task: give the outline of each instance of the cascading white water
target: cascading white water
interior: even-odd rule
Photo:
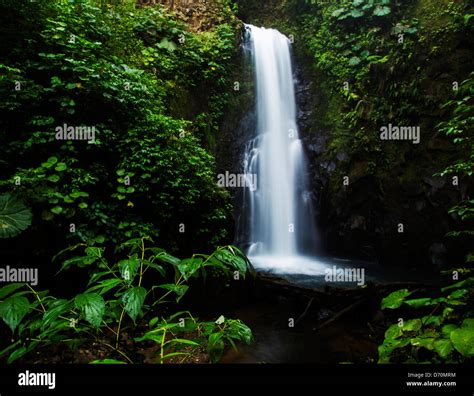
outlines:
[[[295,93],[289,39],[276,30],[246,25],[247,32],[255,71],[257,126],[256,137],[247,144],[244,159],[244,171],[248,178],[256,174],[257,188],[246,190],[244,198],[247,216],[249,248],[247,253],[255,267],[266,270],[290,273],[319,274],[325,269],[316,260],[308,257],[309,252],[314,252],[318,242],[307,178],[307,165],[302,145],[298,135],[296,115]]]

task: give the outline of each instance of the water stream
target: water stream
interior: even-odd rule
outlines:
[[[244,197],[248,228],[247,254],[257,269],[280,273],[293,273],[309,275],[321,275],[326,267],[316,257],[319,244],[308,178],[307,162],[297,128],[294,80],[292,67],[290,41],[286,36],[275,30],[246,25],[247,37],[255,72],[257,126],[254,138],[247,143],[244,158],[244,171],[248,179],[257,181],[256,185],[246,190]]]

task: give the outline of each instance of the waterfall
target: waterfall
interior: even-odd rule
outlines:
[[[317,252],[318,242],[308,178],[308,168],[301,140],[299,138],[296,116],[295,92],[289,39],[276,30],[246,25],[247,39],[255,72],[257,125],[254,138],[246,144],[243,162],[244,172],[248,178],[253,177],[257,182],[256,188],[246,190],[244,194],[244,206],[247,228],[247,254],[257,269],[279,272],[320,274],[323,268],[318,261],[309,257]]]

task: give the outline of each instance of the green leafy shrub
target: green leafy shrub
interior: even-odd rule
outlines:
[[[0,186],[0,191],[16,191],[40,214],[34,225],[35,231],[40,232],[46,228],[58,230],[68,241],[57,240],[62,247],[78,238],[83,241],[95,239],[118,243],[123,234],[130,237],[159,230],[160,245],[174,251],[191,252],[198,248],[208,248],[225,242],[231,228],[229,195],[216,187],[214,160],[208,145],[215,140],[231,86],[227,79],[235,50],[236,29],[231,12],[223,6],[223,21],[208,31],[198,33],[190,32],[187,25],[166,11],[161,5],[140,7],[133,2],[119,2],[107,5],[99,1],[78,0],[70,2],[24,2],[19,6],[13,1],[2,2],[0,35],[11,38],[2,43],[3,50],[0,56],[0,128],[6,132],[0,135],[0,162],[4,170]],[[55,128],[64,124],[75,126],[95,126],[96,142],[64,141],[55,139]],[[72,222],[77,226],[75,232],[60,232]],[[178,232],[180,224],[186,224],[186,237]],[[131,177],[131,185],[121,183],[125,176]],[[24,27],[19,35],[13,34],[18,26]],[[173,224],[171,215],[180,221]],[[130,173],[118,175],[123,169]]]
[[[123,259],[107,260],[105,248],[80,244],[66,250],[71,251],[83,248],[85,254],[64,260],[61,271],[77,266],[88,271],[90,275],[87,287],[83,292],[69,299],[57,298],[44,291],[36,291],[28,284],[10,284],[0,289],[0,316],[11,329],[13,339],[10,345],[0,352],[0,356],[8,355],[7,361],[11,363],[34,350],[46,348],[63,342],[72,348],[94,341],[109,349],[112,355],[129,363],[134,363],[127,353],[127,345],[122,336],[126,331],[136,333],[137,329],[143,331],[143,335],[135,338],[136,342],[158,342],[160,349],[158,361],[162,363],[175,356],[190,356],[199,349],[208,351],[213,361],[218,361],[227,343],[236,348],[235,341],[252,342],[251,330],[241,322],[221,317],[214,322],[200,322],[189,313],[180,312],[170,315],[163,313],[156,315],[182,299],[188,290],[190,280],[206,273],[214,273],[218,276],[231,276],[237,270],[244,278],[249,268],[249,262],[237,248],[230,246],[218,248],[212,255],[196,254],[190,258],[181,260],[159,248],[148,246],[149,236],[129,240],[118,246],[116,251],[126,255]],[[185,323],[181,317],[192,319]],[[193,347],[184,351],[179,348]],[[144,326],[150,316],[149,325]]]
[[[0,238],[14,237],[26,229],[31,225],[32,217],[31,211],[19,198],[12,195],[12,194],[7,193],[0,195]]]
[[[439,363],[459,363],[471,359],[474,355],[474,313],[471,308],[474,297],[474,277],[470,276],[458,282],[442,288],[440,296],[428,297],[409,298],[413,293],[404,288],[392,293],[383,299],[381,305],[382,309],[400,309],[404,306],[424,312],[423,316],[405,320],[403,319],[389,327],[385,333],[385,339],[378,349],[379,355],[379,363],[420,363],[424,362]],[[468,275],[470,270],[461,271]]]
[[[471,361],[474,355],[474,312],[472,308],[474,301],[474,279],[471,268],[460,268],[443,272],[457,280],[460,274],[464,279],[444,287],[432,296],[409,298],[414,292],[404,289],[393,292],[382,300],[381,309],[401,309],[406,307],[425,312],[424,316],[411,319],[391,325],[385,332],[385,339],[379,347],[379,363],[401,362],[408,363],[430,362],[435,363],[457,363]],[[453,175],[466,179],[472,176],[474,153],[474,147],[471,130],[474,119],[474,107],[472,99],[474,80],[470,78],[461,83],[457,99],[449,100],[443,107],[450,109],[449,118],[437,126],[441,132],[454,139],[454,143],[463,147],[462,156],[455,159],[456,162],[437,174],[438,176]],[[456,238],[465,238],[471,242],[474,234],[472,230],[473,208],[474,201],[468,199],[454,206],[449,212],[458,215],[464,226],[463,230],[449,232],[448,236]],[[465,259],[468,265],[474,261],[473,253],[469,251]]]

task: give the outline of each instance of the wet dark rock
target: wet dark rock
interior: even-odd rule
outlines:
[[[405,192],[408,197],[415,197],[420,195],[424,192],[422,186],[419,182],[415,181],[411,181],[405,183],[401,185],[402,190]]]
[[[437,190],[443,188],[446,184],[446,179],[442,177],[424,177],[423,180],[425,183]]]
[[[423,211],[426,207],[426,201],[422,199],[417,201],[416,201],[415,205],[415,209],[418,213],[419,212]]]
[[[347,152],[343,151],[339,151],[336,155],[337,160],[343,162],[347,160],[348,159],[348,155]]]
[[[365,217],[358,215],[353,215],[350,220],[350,229],[361,229],[366,230],[366,221]]]
[[[329,173],[333,173],[336,168],[336,164],[334,162],[330,161],[324,161],[320,163],[320,166],[324,169]]]
[[[447,262],[447,250],[444,244],[437,242],[431,245],[429,249],[429,254],[430,260],[434,267],[438,270],[445,267]]]

